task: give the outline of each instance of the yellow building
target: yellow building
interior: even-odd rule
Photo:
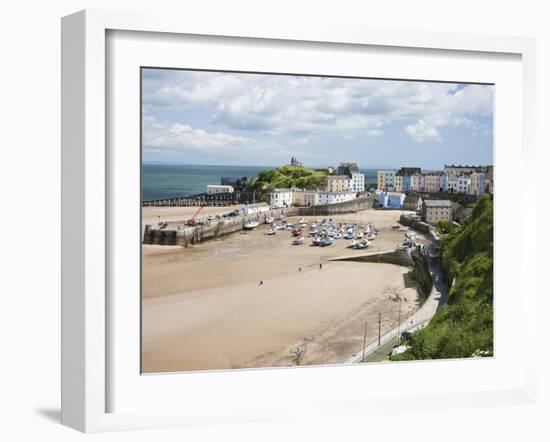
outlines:
[[[377,177],[377,190],[388,191],[393,191],[394,187],[395,171],[393,170],[378,170]]]
[[[294,190],[293,197],[292,201],[294,205],[301,207],[308,207],[315,206],[319,204],[319,195],[317,191],[313,190]]]
[[[394,191],[397,192],[403,192],[403,176],[399,175],[396,175],[394,179]]]
[[[351,181],[349,176],[345,175],[328,175],[327,178],[327,192],[344,192],[350,190]]]

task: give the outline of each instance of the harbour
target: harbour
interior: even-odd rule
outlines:
[[[250,230],[245,230],[187,247],[150,245],[143,245],[143,368],[146,373],[179,370],[207,370],[294,365],[290,351],[305,342],[307,350],[301,363],[307,365],[339,363],[362,346],[365,320],[373,325],[367,331],[367,340],[373,340],[378,332],[374,325],[381,314],[381,330],[390,330],[401,319],[416,312],[420,304],[414,283],[410,280],[407,267],[391,264],[333,260],[338,257],[396,249],[404,241],[404,232],[392,228],[403,211],[378,211],[370,209],[354,213],[333,215],[330,222],[335,225],[374,226],[379,233],[366,250],[350,248],[353,239],[337,238],[327,247],[314,246],[309,231],[314,223],[320,230],[323,219],[311,216],[285,216],[287,224],[292,224],[292,229],[283,228],[270,235],[266,234],[272,225],[263,223]],[[302,225],[303,244],[293,246],[293,228]],[[172,208],[172,217],[189,218],[190,208]],[[154,208],[143,208],[146,220],[155,219]]]

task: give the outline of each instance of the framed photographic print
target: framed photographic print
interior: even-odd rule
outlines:
[[[534,334],[534,324],[528,320],[535,296],[525,257],[530,253],[526,225],[534,209],[533,194],[526,194],[507,177],[529,175],[533,139],[534,43],[529,39],[351,29],[220,27],[198,21],[181,23],[169,18],[86,10],[63,19],[63,423],[83,431],[243,422],[301,417],[367,414],[373,410],[422,409],[524,403],[533,399],[534,367],[514,349]]]

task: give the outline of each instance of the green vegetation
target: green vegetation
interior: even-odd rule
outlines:
[[[328,173],[328,169],[322,169],[312,170],[302,166],[291,166],[287,165],[273,170],[263,170],[258,173],[258,177],[249,181],[246,191],[256,191],[261,193],[264,198],[269,190],[277,188],[290,188],[294,187],[299,188],[311,189],[319,187],[325,187],[326,183],[326,177]]]
[[[412,335],[410,348],[404,353],[394,356],[391,360],[406,360],[472,357],[472,355],[493,356],[493,203],[489,195],[484,195],[477,201],[471,216],[462,228],[446,235],[443,240],[443,268],[448,281],[455,280],[449,295],[448,307],[437,312],[427,327]]]
[[[463,193],[449,193],[449,199],[453,202],[457,203],[465,207],[473,207],[473,205],[466,195]]]
[[[426,264],[423,262],[421,257],[414,257],[414,266],[410,268],[409,273],[410,278],[414,281],[416,285],[419,298],[421,302],[425,301],[431,292],[433,284],[433,280]]]
[[[438,232],[442,234],[447,234],[452,233],[456,230],[457,226],[451,221],[447,220],[439,220],[436,225]]]

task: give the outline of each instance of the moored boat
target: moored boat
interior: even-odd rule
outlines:
[[[368,247],[369,246],[368,241],[365,240],[361,240],[356,243],[353,248],[356,249],[364,249]]]
[[[319,246],[321,243],[321,238],[317,236],[312,240],[312,245],[315,246]]]
[[[258,227],[259,226],[259,222],[251,220],[244,224],[244,229],[249,230],[251,230]]]

